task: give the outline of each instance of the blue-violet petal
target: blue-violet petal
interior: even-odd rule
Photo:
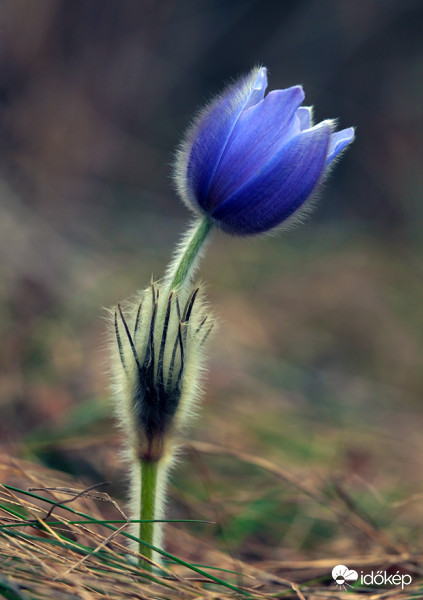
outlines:
[[[300,132],[300,125],[299,120],[295,118],[296,112],[304,98],[304,93],[301,86],[295,86],[287,89],[270,92],[265,99],[244,111],[240,115],[233,129],[217,168],[209,189],[208,207],[211,211],[263,168],[267,162],[272,159],[289,139]]]
[[[333,134],[331,138],[328,150],[328,154],[326,164],[327,167],[333,159],[354,139],[354,128],[347,128]]]
[[[212,216],[223,230],[233,234],[244,235],[260,233],[277,226],[295,212],[305,201],[318,183],[324,168],[331,134],[331,122],[325,121],[311,129],[302,132],[288,142],[258,174],[251,178],[212,212]]]
[[[296,114],[300,122],[300,127],[301,131],[307,129],[309,129],[312,125],[313,108],[311,107],[299,107],[297,111],[296,110]]]
[[[207,211],[207,197],[210,184],[217,166],[233,129],[242,111],[258,102],[263,98],[267,84],[266,70],[262,68],[253,70],[248,76],[232,85],[210,105],[202,112],[190,132],[186,141],[185,146],[179,156],[179,160],[183,163],[187,160],[187,164],[177,164],[177,169],[181,172],[186,168],[186,182],[188,195],[195,199],[203,209]],[[188,154],[188,159],[184,154]]]

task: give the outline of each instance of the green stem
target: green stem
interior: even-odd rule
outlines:
[[[150,521],[155,520],[156,502],[156,496],[157,478],[159,461],[140,461],[141,477],[140,517],[141,520]],[[141,522],[139,530],[139,539],[150,545],[154,545],[154,531],[155,527],[160,525],[153,522]],[[140,543],[139,550],[140,554],[152,560],[153,553],[152,549]],[[141,559],[139,564],[147,570],[151,571],[153,566],[146,561]]]
[[[212,228],[212,220],[206,216],[197,223],[194,227],[191,234],[189,234],[182,244],[179,252],[169,272],[168,277],[171,280],[170,289],[175,289],[180,288],[194,267],[195,263]]]

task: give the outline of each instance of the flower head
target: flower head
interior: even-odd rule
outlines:
[[[188,132],[178,153],[175,168],[176,185],[182,198],[191,209],[198,213],[209,216],[216,225],[230,234],[249,235],[267,231],[281,224],[300,209],[318,185],[331,162],[354,138],[353,127],[335,133],[333,121],[327,120],[312,126],[312,107],[301,107],[305,95],[301,86],[272,91],[265,97],[267,79],[266,68],[255,68],[245,77],[235,82],[201,112]]]
[[[124,312],[119,304],[114,313],[114,327],[117,344],[112,345],[117,358],[113,361],[116,387],[116,407],[119,418],[128,436],[127,443],[130,452],[135,459],[154,462],[160,460],[172,446],[175,433],[180,432],[198,394],[199,377],[201,373],[202,347],[212,327],[211,319],[205,310],[202,290],[198,287],[177,294],[153,282],[150,287],[142,293],[139,301]]]

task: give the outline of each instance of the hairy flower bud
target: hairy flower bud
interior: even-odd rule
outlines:
[[[115,362],[115,379],[117,386],[117,409],[120,419],[129,435],[128,441],[133,458],[144,461],[159,461],[173,444],[172,439],[182,428],[195,398],[198,394],[198,384],[202,359],[202,347],[212,327],[211,319],[205,312],[202,290],[198,287],[189,292],[177,293],[173,291],[169,294],[167,287],[152,283],[150,287],[142,293],[139,302],[123,311],[119,304],[114,312],[114,323],[118,356]]]

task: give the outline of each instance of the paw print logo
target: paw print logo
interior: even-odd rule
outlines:
[[[352,587],[349,582],[353,582],[357,581],[358,577],[357,571],[350,569],[344,565],[338,565],[333,568],[332,573],[332,577],[336,583],[339,590],[343,589],[346,591],[348,587]]]

